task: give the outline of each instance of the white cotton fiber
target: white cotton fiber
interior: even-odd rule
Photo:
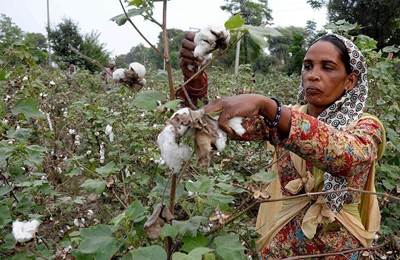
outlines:
[[[243,127],[242,125],[243,117],[233,117],[235,118],[231,118],[228,122],[229,127],[230,127],[240,136],[242,136],[246,131]]]
[[[17,220],[13,222],[12,227],[12,233],[16,241],[20,242],[20,243],[29,241],[30,240],[35,237],[35,233],[36,233],[40,224],[41,223],[37,220],[25,221],[22,222]]]
[[[170,117],[173,118],[177,115],[182,115],[189,116],[190,114],[190,109],[185,107],[178,110]],[[176,126],[177,134],[178,132],[179,137],[181,137],[185,134],[189,127],[190,126],[182,125],[184,124],[179,124],[179,126]]]
[[[177,136],[176,138],[176,132],[173,125],[168,124],[158,136],[157,141],[158,146],[160,149],[162,158],[165,162],[168,167],[176,173],[178,173],[182,167],[182,163],[190,159],[191,153],[191,149],[187,145],[181,144],[176,143]]]
[[[216,139],[215,145],[218,151],[221,152],[225,149],[226,145],[227,136],[225,132],[218,128],[217,131],[217,135],[218,135]]]
[[[119,68],[114,71],[112,77],[113,75],[113,79],[117,81],[125,78],[125,69],[121,68]]]
[[[230,38],[229,32],[222,27],[216,26],[207,26],[195,34],[194,41],[195,45],[196,45],[195,49],[193,53],[195,57],[201,57],[208,61],[212,57],[211,52],[221,46],[217,46],[217,40],[222,40],[226,46],[229,42]]]
[[[130,69],[136,72],[139,78],[142,79],[143,79],[146,73],[146,69],[145,69],[144,65],[141,64],[137,62],[132,62],[134,63],[130,63],[129,68]]]

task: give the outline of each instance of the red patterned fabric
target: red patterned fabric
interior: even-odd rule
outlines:
[[[188,94],[193,104],[197,106],[198,105],[198,101],[200,100],[206,103],[207,102],[208,90],[208,75],[204,72],[203,72],[189,82],[185,87]],[[181,86],[176,92],[176,96],[184,101],[184,106],[189,107],[189,103]],[[191,74],[185,73],[184,74],[184,81],[186,81],[190,78]]]

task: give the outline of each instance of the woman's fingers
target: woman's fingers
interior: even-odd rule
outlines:
[[[196,46],[194,42],[187,39],[183,39],[182,42],[182,48],[189,49],[187,50],[192,50],[192,51],[194,50]]]
[[[208,103],[204,108],[205,113],[207,114],[214,113],[218,113],[223,111],[223,106],[222,102],[224,102],[220,99],[216,99],[211,102]]]
[[[218,120],[219,127],[225,132],[228,134],[226,135],[232,136],[236,134],[234,132],[229,125],[229,119],[233,118],[227,113],[222,112]]]

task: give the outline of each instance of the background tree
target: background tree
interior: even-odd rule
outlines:
[[[100,43],[98,39],[100,35],[100,34],[96,32],[92,32],[90,33],[85,35],[82,43],[80,47],[80,52],[85,55],[97,61],[101,64],[105,65],[110,59],[109,54],[105,49],[105,45],[104,43]],[[97,66],[91,62],[83,58],[82,62],[84,67],[89,70],[93,72],[99,70],[98,66]]]
[[[304,28],[300,27],[288,26],[290,27],[280,27],[276,28],[281,34],[281,36],[273,37],[269,39],[269,48],[270,54],[273,58],[273,63],[278,70],[286,71],[290,74],[296,71],[299,71],[299,67],[302,62],[299,61],[304,55],[306,46],[305,45],[305,32]]]
[[[19,27],[12,22],[11,18],[1,13],[0,18],[0,53],[2,53],[2,57],[9,55],[14,56],[18,56],[20,60],[15,59],[11,61],[17,63],[23,60],[29,60],[39,64],[45,63],[47,56],[47,47],[46,38],[43,34],[37,33],[26,33],[22,31]]]
[[[0,50],[2,51],[9,46],[15,43],[16,42],[21,41],[23,37],[23,33],[21,29],[16,25],[12,22],[11,18],[1,13],[0,18]]]
[[[268,0],[260,0],[256,1],[246,0],[225,0],[225,5],[221,6],[221,9],[230,13],[233,15],[240,14],[243,19],[244,19],[246,24],[257,26],[267,25],[271,22],[272,18],[271,14],[272,10],[268,8]],[[249,58],[252,60],[256,59],[261,53],[258,43],[257,45],[247,34],[243,36],[243,41],[241,45],[241,56],[242,58],[240,63],[249,63]],[[232,54],[228,55],[232,57]]]
[[[105,50],[105,46],[98,41],[99,34],[94,32],[82,36],[79,31],[78,25],[70,19],[67,18],[57,25],[55,29],[50,29],[49,36],[52,48],[54,52],[55,59],[61,67],[67,67],[70,63],[84,68],[93,72],[103,69],[98,65],[96,65],[88,59],[85,59],[81,54],[88,57],[101,65],[105,66],[109,58],[109,54]],[[79,54],[71,50],[71,47],[79,52]]]
[[[54,58],[57,63],[63,67],[67,67],[69,64],[82,65],[81,59],[78,54],[72,52],[69,46],[79,50],[81,45],[83,41],[82,37],[79,33],[78,26],[70,19],[64,18],[62,22],[57,25],[55,29],[49,29],[49,37],[54,54]]]
[[[352,24],[357,23],[361,26],[359,33],[369,36],[377,40],[377,47],[382,48],[388,45],[399,44],[400,40],[400,0],[319,0],[308,0],[308,3],[314,8],[319,8],[326,5],[328,10],[329,22],[336,22],[340,20],[345,20]]]

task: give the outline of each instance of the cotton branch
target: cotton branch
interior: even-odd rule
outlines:
[[[163,57],[162,53],[152,44],[150,42],[142,33],[136,26],[133,22],[128,15],[124,6],[121,0],[119,0],[121,6],[126,17],[129,22],[139,34],[149,45],[152,49],[158,53],[161,57]]]

